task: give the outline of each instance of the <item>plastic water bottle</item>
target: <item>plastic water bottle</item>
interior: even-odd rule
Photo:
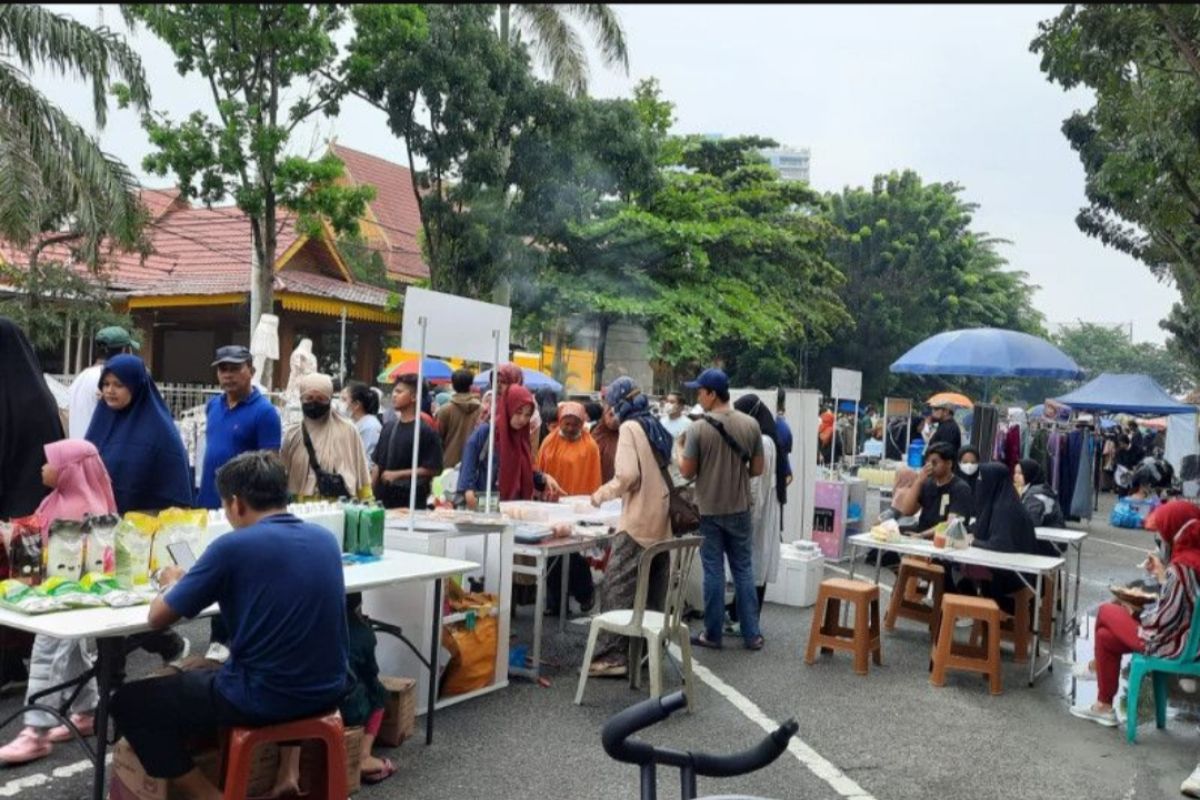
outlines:
[[[923,461],[923,456],[926,444],[923,439],[918,438],[911,442],[907,454],[907,464],[910,468],[917,469],[921,468]]]

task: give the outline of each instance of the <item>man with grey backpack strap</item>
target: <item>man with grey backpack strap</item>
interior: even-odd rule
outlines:
[[[691,639],[697,646],[717,649],[721,647],[725,609],[724,596],[725,577],[724,562],[728,560],[734,583],[742,635],[747,649],[758,650],[765,644],[759,628],[759,611],[752,568],[752,528],[750,478],[760,476],[765,468],[759,424],[752,417],[731,408],[727,375],[719,369],[708,369],[686,387],[698,390],[698,401],[705,411],[704,417],[692,423],[686,434],[680,470],[685,479],[696,478],[694,496],[700,512],[700,532],[703,538],[700,553],[704,576],[704,631]]]

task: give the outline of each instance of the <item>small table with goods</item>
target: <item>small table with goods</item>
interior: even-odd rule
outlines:
[[[852,549],[849,573],[850,580],[854,578],[858,548],[876,550],[875,583],[879,583],[883,551],[937,559],[963,565],[974,565],[992,569],[1013,571],[1034,593],[1034,613],[1032,618],[1034,647],[1033,657],[1029,660],[1029,685],[1033,686],[1038,676],[1047,671],[1052,671],[1053,654],[1048,652],[1046,662],[1039,667],[1040,651],[1040,629],[1042,586],[1044,577],[1060,571],[1065,563],[1064,558],[992,551],[977,547],[958,549],[950,547],[938,548],[930,540],[914,537],[903,537],[898,541],[878,541],[869,532],[852,536],[847,540]],[[1030,585],[1024,574],[1034,574],[1034,585]]]
[[[110,696],[122,682],[129,639],[150,631],[147,604],[118,608],[87,608],[32,615],[0,607],[0,625],[32,633],[73,640],[96,638],[97,658],[93,670],[65,685],[75,685],[94,676],[97,680],[99,696],[95,717],[96,741],[94,747],[82,742],[94,766],[93,800],[102,800],[105,796],[106,759],[108,747],[108,722]],[[443,579],[476,569],[478,565],[472,562],[413,554],[388,552],[373,562],[345,566],[345,590],[349,594],[409,583],[433,582],[435,596],[440,598]],[[430,642],[430,664],[436,668],[439,642],[435,637]],[[426,720],[426,743],[432,742],[433,714],[431,709]],[[197,618],[216,615],[218,608],[214,605],[204,610]],[[6,724],[23,712],[24,708],[7,718]],[[63,686],[56,686],[45,693],[58,690]]]

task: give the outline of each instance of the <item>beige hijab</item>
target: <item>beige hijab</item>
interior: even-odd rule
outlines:
[[[283,438],[281,456],[288,473],[288,491],[298,497],[316,496],[316,475],[311,466],[302,431],[307,429],[317,460],[323,470],[340,473],[349,491],[356,497],[371,486],[370,472],[362,441],[354,424],[332,411],[325,419],[317,421],[306,418],[288,427]],[[329,379],[319,374],[305,377],[304,383],[309,384],[320,381],[321,386],[310,385],[301,389],[301,393],[310,389],[324,390],[322,378]],[[332,396],[331,382],[327,394]]]

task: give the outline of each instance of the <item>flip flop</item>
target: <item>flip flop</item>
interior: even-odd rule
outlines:
[[[698,647],[717,650],[721,650],[722,646],[720,642],[713,642],[707,639],[704,633],[700,633],[691,635],[690,643]]]
[[[589,668],[588,677],[607,678],[627,677],[628,673],[627,665],[614,663],[605,663],[603,664],[592,664]]]
[[[760,635],[746,642],[745,643],[745,648],[749,650],[756,651],[762,650],[766,644],[763,636]]]
[[[362,772],[361,777],[362,783],[372,785],[380,783],[388,779],[396,773],[397,769],[390,759],[385,758],[381,760],[383,764],[383,768],[379,770],[371,772]]]

